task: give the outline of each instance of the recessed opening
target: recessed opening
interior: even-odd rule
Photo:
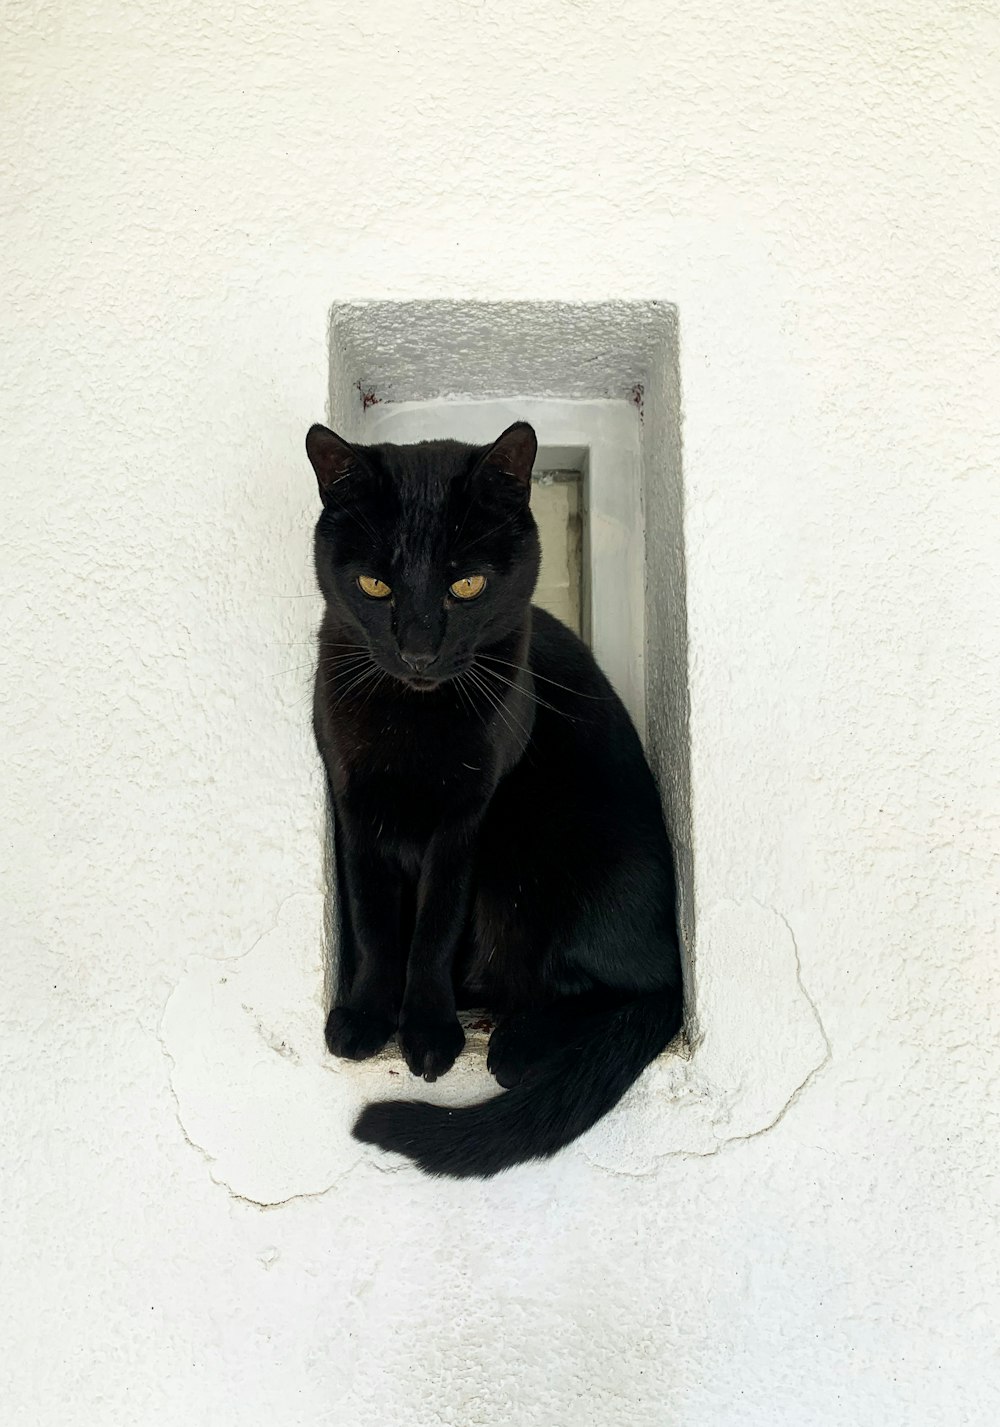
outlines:
[[[665,303],[476,303],[427,301],[354,303],[335,306],[331,314],[330,422],[351,440],[407,442],[446,436],[487,444],[515,419],[532,421],[541,443],[534,471],[533,504],[543,543],[543,566],[536,598],[587,641],[637,724],[661,790],[677,863],[689,1023],[696,1018],[691,960],[694,948],[688,742],[687,647],[676,311]],[[336,917],[328,918],[333,962]]]
[[[585,583],[583,548],[584,506],[584,479],[582,470],[553,465],[544,451],[540,451],[533,475],[532,508],[539,531],[542,550],[541,568],[535,594],[535,602],[558,618],[578,635],[589,639],[589,581]]]

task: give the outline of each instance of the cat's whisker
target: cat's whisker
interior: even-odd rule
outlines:
[[[332,499],[339,512],[351,519],[377,543],[378,538],[377,534],[369,521],[357,511],[353,510],[342,501],[335,497],[331,489],[327,490],[327,499]]]
[[[320,651],[320,667],[339,668],[356,661],[370,659],[372,654],[367,649],[341,654],[324,654]]]
[[[464,672],[456,676],[455,682],[457,690],[462,698],[464,706],[468,708],[474,716],[478,717],[481,723],[483,720],[483,715],[476,706],[472,693],[466,684],[466,675]]]
[[[531,731],[514,711],[509,702],[501,695],[490,689],[491,694],[495,701],[498,712],[512,732],[516,738],[518,734],[523,736],[525,747],[530,746]]]
[[[572,694],[578,697],[604,703],[609,700],[609,696],[592,695],[572,688],[539,673],[528,666],[483,653],[478,653],[477,660],[487,660],[499,663],[520,671],[531,673],[534,678]]]
[[[367,661],[359,661],[346,668],[326,671],[325,676],[320,682],[321,687],[325,689],[336,686],[338,680],[344,680],[362,672],[367,666]]]
[[[546,709],[572,722],[577,721],[573,716],[543,699],[536,693],[526,688],[496,671],[480,665],[480,672],[489,678],[497,680],[504,685],[520,692],[538,706]]]
[[[519,693],[536,704],[558,714],[564,712],[543,699],[529,687],[483,664],[479,663],[477,658],[477,667],[481,675]]]
[[[470,708],[468,693],[465,687],[464,678],[464,674],[459,673],[454,680],[455,684],[456,692],[459,696],[465,708]]]
[[[358,658],[358,660],[345,669],[331,669],[326,671],[326,676],[322,681],[322,687],[337,689],[338,681],[341,681],[341,688],[349,688],[354,679],[361,674],[367,672],[370,667],[376,667],[373,661]]]
[[[371,666],[354,675],[343,689],[334,689],[334,695],[338,703],[342,702],[350,693],[355,693],[377,675],[385,671],[380,670],[378,665],[372,662]]]
[[[366,661],[359,656],[351,656],[352,662],[346,667],[324,670],[321,664],[319,667],[306,665],[301,667],[306,668],[313,667],[316,677],[310,684],[306,693],[297,701],[295,706],[299,706],[307,701],[310,697],[314,697],[317,686],[323,690],[328,690],[338,678],[343,678],[358,674],[361,670],[359,666]],[[325,677],[319,676],[325,673]]]
[[[378,678],[370,686],[366,692],[358,707],[359,709],[364,707],[376,692],[384,680],[388,676],[386,670],[380,670]]]
[[[530,741],[530,732],[521,721],[502,697],[494,690],[490,688],[473,667],[468,672],[470,677],[480,687],[515,738],[519,729],[526,741]]]
[[[330,676],[326,681],[327,685],[332,685],[339,692],[346,692],[358,678],[377,668],[374,661],[362,660],[347,670],[331,671]],[[338,679],[342,680],[338,689],[337,683]]]
[[[497,533],[505,528],[518,518],[521,513],[520,511],[515,511],[502,522],[478,537],[474,540],[459,548],[463,554]],[[463,530],[465,521],[463,521]]]
[[[343,664],[352,663],[368,657],[367,653],[351,655],[329,656],[318,661],[311,660],[285,670],[273,672],[269,677],[277,677],[298,672],[305,668],[317,673],[321,667],[335,664],[341,666],[338,672],[343,672]]]
[[[495,696],[487,688],[483,682],[476,678],[474,671],[470,669],[467,674],[472,687],[482,694],[486,701],[487,709],[493,714],[500,715],[499,707]],[[484,721],[488,722],[488,716],[484,714]]]
[[[271,672],[268,677],[273,678],[280,677],[300,672],[304,669],[309,669],[315,672],[316,666],[314,661],[307,662],[284,670]]]
[[[361,650],[354,653],[338,654],[320,654],[320,662],[325,666],[338,667],[350,662],[360,659],[366,659],[371,657],[369,651]]]
[[[546,704],[539,704],[539,700],[531,697],[533,696],[524,689],[519,688],[519,685],[511,685],[511,687],[516,689],[534,704],[539,706],[539,708],[546,708]],[[505,692],[500,692],[495,690],[494,692],[499,692],[499,698],[504,699],[504,708],[508,709],[509,713],[511,713],[512,718],[514,718],[514,710],[506,699],[506,695]],[[570,722],[576,722],[569,718],[569,715],[566,715]],[[558,708],[557,710],[552,712],[558,712]],[[485,671],[482,671],[485,675]]]

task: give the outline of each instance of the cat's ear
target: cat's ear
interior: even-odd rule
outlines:
[[[519,421],[507,428],[483,456],[479,466],[494,469],[513,479],[526,494],[530,488],[531,474],[537,451],[537,437],[530,423]]]
[[[316,424],[309,429],[305,443],[307,455],[314,469],[321,494],[324,498],[336,483],[364,463],[359,452],[336,433],[322,425]]]

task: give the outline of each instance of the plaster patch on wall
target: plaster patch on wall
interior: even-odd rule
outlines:
[[[676,1154],[711,1155],[728,1143],[766,1132],[777,1122],[830,1057],[830,1045],[817,1010],[802,981],[798,950],[790,927],[781,914],[758,903],[722,901],[699,917],[699,956],[696,963],[697,1001],[702,1030],[694,1037],[690,1058],[667,1054],[654,1063],[611,1115],[580,1143],[592,1162],[621,1173],[650,1173],[663,1156]]]
[[[350,1114],[360,1100],[323,1043],[324,984],[321,930],[324,898],[317,894],[299,894],[284,903],[276,927],[262,935],[245,954],[225,959],[201,955],[192,956],[165,1009],[159,1036],[171,1063],[170,1078],[180,1123],[189,1142],[209,1159],[212,1178],[240,1197],[265,1206],[327,1190],[359,1158],[360,1148],[349,1137]]]
[[[239,1198],[265,1207],[327,1192],[366,1155],[384,1167],[416,1172],[354,1143],[349,1130],[361,1103],[414,1091],[414,1082],[393,1052],[358,1065],[337,1061],[326,1052],[322,1031],[326,1012],[321,928],[325,903],[319,894],[299,894],[285,902],[276,924],[243,955],[227,959],[194,955],[166,1007],[160,1037],[171,1064],[171,1083],[184,1136],[209,1160],[212,1178]],[[689,1056],[669,1052],[652,1065],[621,1104],[572,1149],[609,1173],[648,1174],[665,1155],[705,1155],[770,1128],[829,1057],[829,1045],[813,1003],[802,984],[794,936],[781,914],[759,904],[725,902],[709,910],[703,921],[698,996],[704,1030]],[[497,1093],[495,1083],[485,1070],[485,1029],[468,1026],[468,1049],[441,1083],[419,1087],[420,1097],[457,1106]]]

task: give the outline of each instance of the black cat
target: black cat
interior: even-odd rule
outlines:
[[[531,426],[517,422],[488,449],[442,440],[407,446],[353,446],[322,426],[312,426],[305,442],[324,502],[315,537],[316,568],[327,607],[320,632],[314,722],[332,796],[341,927],[340,989],[325,1030],[330,1052],[356,1060],[376,1053],[395,1033],[410,1071],[430,1081],[447,1072],[465,1043],[456,1008],[484,1007],[501,1017],[489,1043],[488,1066],[506,1093],[469,1108],[451,1109],[414,1101],[371,1103],[358,1118],[355,1137],[406,1155],[431,1174],[481,1177],[559,1150],[605,1114],[681,1027],[683,1012],[672,859],[657,792],[633,724],[583,642],[531,602],[539,565],[539,541],[529,502],[536,438]]]

